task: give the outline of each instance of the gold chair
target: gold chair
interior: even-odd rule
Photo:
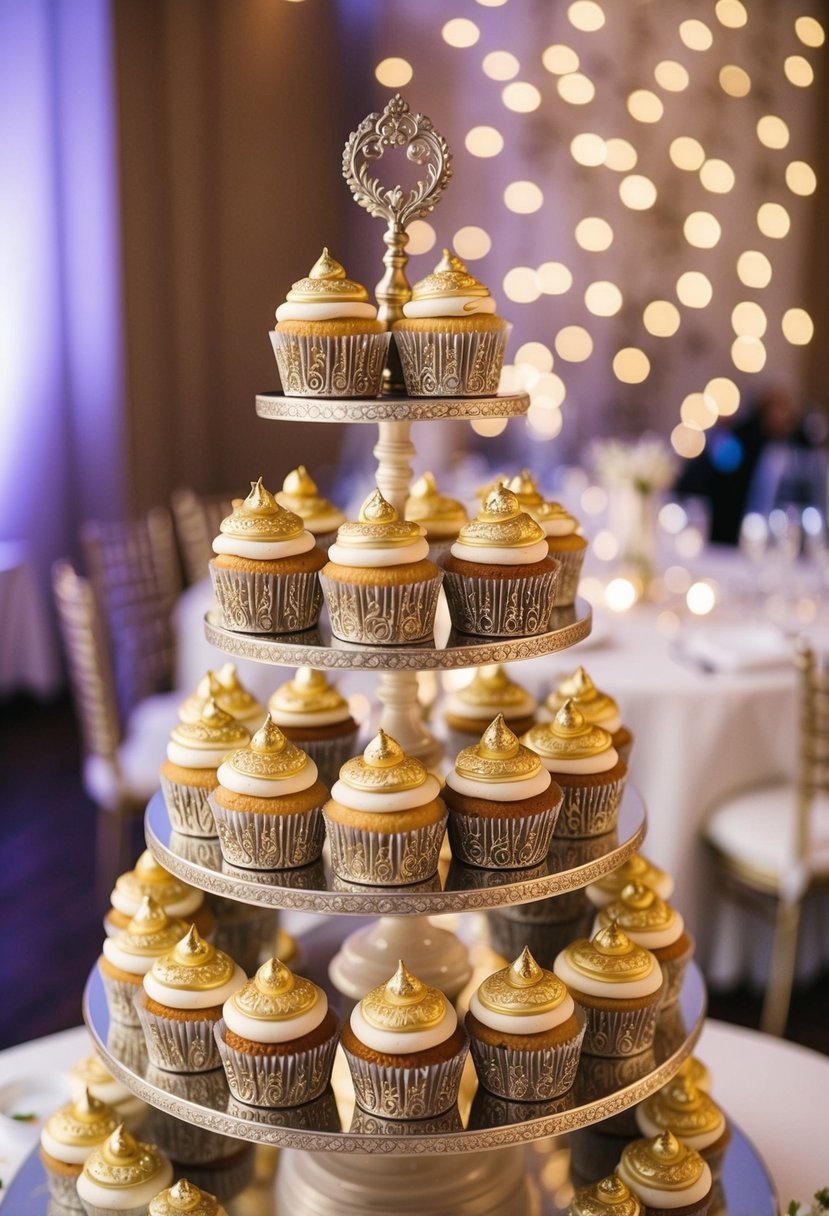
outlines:
[[[209,560],[212,555],[212,541],[218,533],[221,520],[231,512],[232,507],[230,495],[201,495],[190,489],[184,488],[175,491],[170,498],[176,535],[184,569],[185,581],[188,586],[207,577]]]
[[[737,901],[773,918],[774,930],[769,976],[762,1008],[761,1029],[776,1036],[784,1034],[795,970],[802,903],[809,890],[829,883],[829,652],[819,653],[804,639],[797,644],[796,659],[800,682],[799,735],[796,781],[770,784],[731,796],[708,816],[703,835],[714,859],[722,890]]]

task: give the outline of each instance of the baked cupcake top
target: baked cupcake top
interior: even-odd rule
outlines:
[[[458,539],[451,547],[452,555],[461,560],[478,563],[502,565],[527,565],[543,560],[549,552],[545,534],[540,525],[521,508],[515,495],[504,486],[498,486],[490,492],[476,518],[462,527]]]
[[[653,889],[641,883],[630,883],[623,888],[618,898],[601,909],[597,919],[600,926],[608,925],[614,920],[634,942],[651,950],[661,949],[678,941],[684,930],[684,921],[680,913],[659,897]]]
[[[411,486],[405,506],[405,516],[407,520],[416,522],[425,528],[427,537],[438,539],[456,536],[461,528],[468,520],[467,512],[462,502],[440,493],[434,475],[427,471],[422,474]]]
[[[499,713],[484,731],[478,743],[461,751],[446,779],[447,785],[461,795],[501,802],[512,802],[535,797],[545,791],[551,783],[551,776],[542,765],[537,755],[521,744]]]
[[[202,709],[209,696],[216,705],[252,731],[262,724],[266,710],[251,692],[247,690],[239,679],[235,664],[227,662],[216,672],[209,670],[199,683],[195,691],[179,707],[178,714],[181,721],[186,723],[195,722],[201,717]]]
[[[680,1073],[661,1089],[639,1104],[635,1109],[636,1121],[643,1136],[652,1137],[667,1129],[691,1148],[701,1151],[718,1141],[726,1129],[725,1116],[715,1101],[705,1092],[693,1084],[689,1077]]]
[[[568,1216],[641,1216],[642,1207],[637,1197],[618,1176],[614,1173],[587,1187],[577,1190],[568,1210]]]
[[[168,952],[186,934],[188,926],[183,919],[169,917],[161,906],[149,896],[145,896],[138,910],[125,929],[114,936],[105,938],[103,945],[103,954],[115,967],[135,975],[143,975],[149,970],[154,959]]]
[[[157,1195],[150,1202],[148,1216],[227,1216],[225,1209],[214,1196],[201,1189],[186,1179],[182,1179]]]
[[[526,946],[520,956],[509,965],[495,972],[484,980],[470,999],[470,1012],[482,1024],[499,1033],[524,1035],[546,1033],[573,1016],[575,1005],[564,983],[552,972],[540,967]]]
[[[174,1009],[189,1010],[209,1008],[223,1004],[246,980],[245,973],[228,955],[203,939],[192,925],[185,936],[169,951],[153,961],[151,968],[144,976],[143,983],[147,995],[156,1002]]]
[[[172,1167],[166,1156],[154,1145],[137,1140],[120,1124],[106,1140],[89,1154],[77,1184],[78,1194],[81,1199],[106,1211],[123,1208],[138,1209],[148,1206],[151,1199],[162,1189],[170,1185],[173,1177]]]
[[[253,736],[248,746],[234,752],[218,767],[218,784],[231,791],[246,796],[269,798],[294,794],[310,788],[319,779],[316,763],[301,749],[287,739],[268,713],[264,724]]]
[[[41,1132],[40,1143],[44,1150],[57,1160],[70,1165],[81,1165],[92,1150],[108,1138],[118,1125],[118,1120],[111,1107],[93,1096],[86,1088],[82,1096],[50,1115]]]
[[[379,489],[374,489],[362,504],[357,521],[349,521],[339,527],[336,541],[328,550],[329,560],[340,565],[363,568],[378,568],[417,562],[428,556],[428,545],[422,527],[417,523],[400,519],[396,510],[382,495]]]
[[[441,257],[433,272],[413,285],[411,298],[403,307],[403,315],[408,319],[468,316],[477,313],[495,314],[496,305],[487,287],[470,274],[463,262],[448,248],[444,248]]]
[[[167,758],[171,763],[187,769],[217,768],[230,751],[243,747],[250,739],[250,733],[244,725],[218,706],[212,697],[207,697],[199,718],[191,722],[179,722],[172,730],[167,746]]]
[[[624,1148],[617,1170],[618,1175],[637,1195],[646,1206],[661,1209],[679,1208],[700,1202],[708,1193],[712,1184],[710,1170],[697,1151],[687,1146],[666,1130],[653,1138],[633,1141]]]
[[[314,537],[305,527],[300,516],[282,507],[271,492],[265,489],[262,477],[251,483],[251,491],[245,499],[233,499],[233,511],[220,523],[220,534],[212,542],[213,553],[247,559],[271,561],[298,555],[309,551],[315,547]]]
[[[409,972],[401,959],[393,976],[385,983],[373,989],[355,1006],[350,1019],[351,1029],[360,1041],[372,1050],[386,1054],[410,1054],[431,1049],[450,1038],[457,1026],[457,1014],[441,990],[428,986]]]
[[[364,286],[347,278],[345,268],[329,254],[328,248],[324,247],[322,252],[307,276],[294,283],[285,300],[276,310],[276,321],[322,321],[350,318],[374,320],[378,310],[368,302],[368,292]]]
[[[612,697],[598,689],[582,665],[571,674],[562,678],[547,698],[545,705],[554,715],[568,699],[572,699],[579,709],[590,722],[601,726],[612,734],[621,729],[622,721],[618,704]]]
[[[283,482],[282,490],[275,495],[277,501],[286,509],[296,514],[303,520],[306,527],[314,536],[336,530],[346,519],[345,514],[328,499],[320,495],[317,486],[303,464],[288,473]]]
[[[633,999],[651,995],[661,987],[662,975],[658,961],[648,949],[637,945],[614,922],[596,933],[592,939],[578,938],[558,954],[554,963],[555,974],[570,988],[592,996],[610,999]]]
[[[453,716],[491,721],[495,714],[501,713],[505,720],[528,717],[534,713],[537,707],[537,701],[527,690],[511,679],[501,664],[490,664],[477,668],[471,681],[448,696],[445,703],[445,713]]]
[[[161,905],[169,916],[186,918],[197,911],[204,901],[203,893],[178,879],[158,864],[148,849],[140,855],[133,870],[119,876],[110,897],[112,906],[122,914],[132,917],[138,910],[145,895],[150,895],[156,903]]]
[[[360,756],[353,757],[340,768],[339,777],[332,787],[331,795],[334,800],[353,810],[379,813],[404,811],[423,806],[437,798],[440,792],[440,784],[419,759],[407,755],[397,742],[380,729]]]
[[[269,699],[268,709],[272,719],[278,726],[297,727],[316,727],[336,724],[348,721],[351,716],[348,703],[322,671],[307,667],[299,667],[291,679],[278,687]]]
[[[309,980],[293,974],[286,965],[275,957],[260,966],[253,977],[232,995],[224,1004],[223,1017],[227,1028],[235,1034],[255,1042],[268,1043],[281,1043],[300,1038],[312,1032],[324,1019],[328,1010],[328,1002],[325,992]]]
[[[651,887],[661,898],[667,900],[673,893],[674,881],[671,875],[656,866],[640,853],[634,853],[615,870],[587,886],[586,893],[595,906],[602,907],[619,896],[621,890],[631,882],[638,883]]]
[[[591,724],[571,699],[567,699],[550,722],[535,724],[522,738],[522,742],[540,756],[546,769],[566,775],[582,775],[599,774],[613,769],[619,762],[619,755],[613,746],[611,734],[601,727]]]

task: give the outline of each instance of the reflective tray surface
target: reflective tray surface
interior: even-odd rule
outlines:
[[[526,414],[530,401],[528,394],[503,394],[483,398],[463,397],[433,398],[392,395],[369,398],[338,399],[318,397],[287,396],[281,393],[264,393],[256,396],[256,413],[263,418],[288,421],[343,423],[377,423],[383,421],[397,421],[458,420],[478,418],[498,419]]]

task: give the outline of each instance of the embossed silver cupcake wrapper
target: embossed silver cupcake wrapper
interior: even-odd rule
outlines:
[[[49,1192],[52,1199],[63,1208],[73,1212],[83,1211],[83,1205],[77,1193],[76,1181],[78,1175],[71,1176],[54,1174],[44,1166]]]
[[[314,761],[318,768],[320,780],[330,789],[339,776],[339,770],[345,762],[360,751],[356,742],[359,732],[353,731],[338,738],[319,740],[305,740],[292,736],[292,740]]]
[[[448,831],[453,856],[468,864],[486,869],[519,868],[537,865],[547,854],[559,811],[557,803],[543,811],[525,816],[487,818],[450,812]]]
[[[585,1054],[614,1057],[626,1057],[639,1054],[653,1045],[660,1003],[658,999],[638,1010],[610,1010],[592,1007],[584,1007],[587,1019],[587,1026],[582,1049]]]
[[[578,889],[525,904],[511,905],[499,911],[508,919],[525,924],[539,924],[552,925],[564,923],[572,923],[580,917],[594,914],[595,910],[583,889]]]
[[[262,1125],[308,1131],[333,1132],[341,1132],[341,1122],[334,1094],[330,1087],[326,1087],[322,1094],[315,1100],[296,1107],[269,1108],[252,1106],[240,1101],[231,1095],[227,1102],[227,1114],[238,1119]]]
[[[252,975],[256,970],[263,954],[272,955],[274,951],[277,926],[277,913],[271,909],[250,909],[251,914],[237,921],[223,921],[217,910],[217,928],[214,940],[217,947],[229,955],[248,975]]]
[[[339,1023],[327,1040],[305,1051],[271,1057],[250,1055],[230,1047],[224,1039],[226,1027],[223,1020],[216,1024],[214,1034],[230,1092],[236,1099],[249,1105],[272,1108],[301,1106],[321,1096],[329,1082],[339,1037]]]
[[[583,935],[589,927],[593,917],[589,914],[572,920],[559,923],[526,922],[510,918],[500,912],[488,912],[488,919],[491,943],[494,949],[508,960],[516,958],[526,946],[541,966],[551,968],[558,953],[574,940]]]
[[[211,560],[209,568],[223,627],[239,632],[261,634],[284,634],[304,631],[317,624],[323,600],[316,571],[286,573],[282,575],[217,568]]]
[[[205,1165],[222,1159],[237,1151],[238,1141],[177,1118],[157,1109],[151,1109],[145,1136],[179,1165],[188,1168],[194,1165]],[[222,1110],[226,1099],[226,1087],[220,1071],[215,1074],[221,1079],[223,1095]],[[159,1069],[149,1073],[158,1079]]]
[[[693,942],[683,955],[660,963],[665,984],[662,1002],[662,1010],[673,1007],[678,1000],[684,979],[685,972],[694,952]]]
[[[380,392],[391,333],[368,333],[326,337],[287,334],[273,329],[270,334],[284,393],[288,395],[323,397],[374,397]]]
[[[434,623],[442,575],[416,583],[393,585],[363,585],[334,580],[321,573],[319,577],[326,604],[332,632],[340,640],[369,645],[395,645],[433,640]]]
[[[179,1073],[206,1072],[221,1066],[213,1035],[213,1021],[208,1019],[181,1021],[165,1018],[148,1010],[145,1005],[145,994],[142,988],[135,997],[135,1007],[144,1033],[150,1063],[168,1072]]]
[[[407,393],[411,396],[488,396],[497,393],[507,340],[512,327],[508,325],[499,330],[461,333],[404,331],[394,330],[394,338],[400,357]]]
[[[625,785],[626,775],[614,781],[590,786],[568,786],[565,778],[555,773],[552,778],[559,783],[563,792],[563,801],[555,832],[556,837],[589,837],[603,835],[612,831],[616,828],[621,800]]]
[[[320,807],[294,814],[273,814],[236,811],[224,808],[212,796],[210,801],[216,824],[223,857],[231,864],[244,869],[279,870],[298,868],[313,862],[320,856],[324,841],[324,827]]]
[[[589,863],[605,855],[618,847],[618,833],[614,830],[597,836],[580,838],[555,835],[550,850],[550,867],[559,870],[569,870]]]
[[[577,1078],[576,1090],[579,1103],[587,1103],[600,1100],[615,1091],[633,1084],[656,1067],[656,1057],[652,1047],[626,1057],[609,1058],[588,1054],[583,1043],[581,1060]],[[603,1120],[602,1126],[608,1125],[611,1120]]]
[[[559,551],[551,550],[550,556],[559,562],[559,576],[555,591],[553,603],[553,607],[565,607],[573,604],[576,599],[581,572],[585,557],[586,549]]]
[[[171,832],[169,839],[170,850],[177,854],[180,858],[211,869],[221,869],[222,856],[214,825],[214,834],[211,838],[192,836],[188,836],[179,832]]]
[[[441,1114],[427,1118],[408,1121],[401,1119],[389,1119],[363,1110],[359,1105],[355,1105],[350,1132],[354,1134],[385,1135],[393,1135],[397,1137],[453,1134],[463,1130],[463,1124],[457,1104]]]
[[[535,576],[493,579],[471,577],[444,570],[444,587],[453,626],[458,632],[475,636],[508,637],[538,634],[547,631],[559,574],[557,570]]]
[[[344,1048],[354,1086],[357,1104],[365,1111],[388,1119],[420,1119],[433,1117],[450,1109],[456,1101],[469,1044],[465,1043],[456,1055],[443,1063],[411,1068],[388,1066],[367,1061],[354,1055]]]
[[[469,1115],[468,1130],[488,1129],[494,1126],[509,1126],[562,1113],[569,1110],[573,1104],[573,1099],[569,1090],[556,1098],[542,1102],[509,1100],[490,1093],[480,1085],[474,1096]]]
[[[470,1037],[470,1049],[480,1083],[490,1092],[504,1099],[522,1101],[545,1101],[559,1096],[571,1088],[575,1080],[585,1028],[583,1019],[578,1032],[573,1038],[558,1046],[535,1051],[491,1046],[477,1039],[474,1035]]]
[[[217,834],[212,811],[208,803],[208,799],[210,791],[206,788],[191,786],[172,781],[160,774],[160,783],[172,829],[182,835],[203,838],[214,838]]]
[[[139,983],[135,984],[108,976],[103,970],[99,968],[110,1016],[115,1021],[127,1027],[136,1028],[140,1026],[134,1003],[136,994],[143,988],[139,978]]]
[[[125,1025],[111,1019],[108,1029],[106,1043],[109,1051],[119,1062],[142,1075],[148,1066],[146,1044],[143,1031],[135,1015],[135,1025]]]
[[[348,882],[371,886],[399,886],[425,882],[437,871],[440,849],[446,827],[446,817],[435,823],[408,831],[398,832],[369,832],[337,822],[325,816],[325,824],[331,852],[331,863],[335,873]]]

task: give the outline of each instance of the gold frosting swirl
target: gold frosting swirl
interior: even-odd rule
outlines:
[[[526,946],[520,956],[509,965],[486,978],[478,988],[477,995],[481,1004],[494,1012],[517,1017],[547,1013],[559,1007],[567,997],[567,987],[553,973],[539,966]]]
[[[707,1092],[711,1082],[710,1071],[706,1065],[696,1057],[691,1056],[684,1061],[675,1075],[687,1078],[694,1087],[703,1089]]]
[[[317,486],[304,465],[300,466],[288,473],[283,482],[282,490],[275,495],[277,502],[283,507],[299,516],[307,523],[311,522],[320,517],[335,512],[342,521],[346,517],[330,500],[320,495]]]
[[[254,734],[248,747],[232,753],[225,762],[238,774],[277,782],[296,775],[308,764],[308,756],[304,751],[288,740],[268,714],[262,727]]]
[[[229,713],[219,707],[212,697],[208,696],[201,711],[201,716],[197,721],[185,723],[179,722],[171,732],[171,740],[196,750],[207,750],[226,745],[228,750],[243,746],[250,738],[248,730]]]
[[[117,934],[113,940],[121,950],[138,957],[155,957],[173,948],[187,931],[188,926],[182,919],[169,917],[162,907],[147,894],[125,930]]]
[[[665,1086],[642,1103],[642,1112],[658,1127],[669,1130],[682,1140],[693,1136],[721,1132],[725,1125],[724,1115],[714,1100],[694,1084],[690,1077],[680,1072]]]
[[[558,711],[567,699],[572,699],[587,719],[592,722],[600,724],[609,717],[618,715],[619,709],[617,702],[607,694],[598,689],[582,665],[570,675],[562,679],[546,700],[547,707],[554,713]]]
[[[417,758],[408,756],[397,742],[380,729],[377,734],[367,745],[362,755],[348,760],[340,769],[339,778],[351,788],[362,791],[390,793],[416,789],[426,782],[428,771],[423,763]]]
[[[276,713],[280,711],[301,714],[312,714],[347,709],[348,703],[335,686],[330,683],[323,672],[309,667],[299,667],[291,680],[278,687],[269,700],[269,708]]]
[[[182,991],[209,991],[223,986],[232,978],[235,968],[234,960],[203,939],[193,925],[172,950],[154,961],[151,970],[152,976],[165,986]]]
[[[259,967],[254,977],[231,997],[231,1001],[240,1012],[252,1018],[271,1021],[282,1021],[298,1017],[313,1008],[319,1000],[319,989],[311,981],[293,974],[286,965],[276,958],[272,958]]]
[[[118,1121],[112,1108],[92,1095],[87,1087],[78,1100],[59,1109],[48,1118],[45,1127],[47,1132],[56,1140],[66,1146],[92,1147],[111,1135],[118,1125]]]
[[[347,278],[344,267],[329,254],[328,248],[324,247],[322,253],[311,269],[308,276],[296,281],[287,295],[287,301],[300,303],[315,302],[368,302],[368,292],[362,285]]]
[[[517,683],[511,679],[501,664],[489,664],[476,669],[473,679],[456,693],[457,698],[471,706],[490,708],[494,711],[526,705],[529,694]]]
[[[541,756],[554,760],[558,757],[567,760],[594,757],[612,748],[612,735],[601,727],[590,723],[573,700],[568,698],[557,712],[552,722],[536,724],[523,737],[523,741]]]
[[[469,273],[464,263],[448,248],[443,248],[442,256],[432,273],[416,283],[412,290],[412,300],[424,300],[438,298],[453,298],[462,296],[485,297],[490,295],[489,289]]]
[[[103,1144],[94,1149],[84,1164],[84,1174],[99,1186],[109,1188],[138,1187],[149,1181],[159,1173],[163,1163],[162,1155],[154,1145],[138,1141],[120,1124]]]
[[[85,1087],[108,1084],[114,1080],[113,1076],[106,1068],[97,1054],[92,1053],[78,1060],[69,1073],[74,1080]]]
[[[458,500],[443,495],[439,492],[434,475],[430,472],[425,472],[410,486],[410,492],[405,505],[405,519],[425,524],[432,521],[466,523],[468,518],[464,505]]]
[[[149,1207],[149,1216],[215,1216],[219,1216],[224,1210],[215,1196],[204,1191],[186,1179],[181,1179],[171,1187],[161,1192],[151,1200]]]
[[[272,493],[264,487],[262,476],[250,483],[251,490],[246,499],[234,499],[232,513],[221,521],[220,530],[222,534],[246,540],[279,541],[291,540],[300,536],[304,530],[303,520],[299,516],[281,506]]]
[[[394,975],[389,981],[373,989],[361,1000],[360,1007],[363,1015],[368,1023],[378,1029],[403,1033],[419,1031],[437,1026],[444,1016],[447,1003],[445,996],[437,989],[428,986],[409,972],[401,959]]]
[[[133,870],[120,875],[116,880],[116,890],[129,900],[139,904],[145,895],[151,895],[156,902],[164,906],[179,902],[195,889],[184,883],[160,866],[148,849],[140,855]]]
[[[600,929],[591,939],[581,938],[570,944],[565,951],[565,957],[574,970],[589,978],[594,978],[611,983],[622,983],[641,980],[651,974],[655,965],[655,958],[650,951],[635,944],[614,921]]]
[[[600,919],[603,924],[607,924],[614,919],[625,932],[654,932],[667,929],[676,924],[678,920],[678,914],[668,903],[660,898],[652,888],[640,883],[628,883],[617,898],[600,911]]]
[[[246,688],[239,679],[235,663],[227,662],[218,670],[217,677],[221,692],[214,699],[220,707],[235,717],[249,716],[251,712],[261,707],[255,696]]]
[[[509,474],[501,472],[494,475],[490,481],[475,490],[475,494],[483,503],[491,492],[503,485],[507,485],[511,479]]]
[[[571,531],[576,532],[580,526],[579,521],[558,501],[544,501],[540,504],[526,507],[528,511],[538,522],[564,522],[572,526]]]
[[[522,510],[515,494],[505,486],[501,485],[490,491],[476,518],[462,527],[459,536],[460,544],[482,547],[527,547],[545,539],[545,534],[540,525],[526,512]]]
[[[541,770],[540,759],[534,752],[522,745],[506,723],[500,712],[486,729],[477,744],[462,750],[456,759],[455,768],[459,775],[483,782],[501,782],[527,780],[536,776]]]
[[[571,1216],[606,1216],[610,1213],[614,1216],[641,1216],[642,1208],[640,1201],[616,1174],[611,1174],[590,1186],[577,1191],[568,1210]]]
[[[669,1129],[650,1139],[642,1139],[631,1142],[623,1149],[622,1158],[627,1172],[633,1181],[634,1187],[637,1183],[654,1189],[678,1192],[693,1186],[699,1179],[704,1169],[704,1163],[699,1153],[682,1143]]]
[[[641,854],[634,853],[614,871],[597,880],[595,886],[602,891],[616,895],[627,885],[632,882],[637,883],[655,888],[667,875]]]
[[[400,520],[397,511],[382,495],[379,489],[374,489],[363,503],[357,521],[349,521],[339,527],[337,535],[337,544],[353,548],[396,548],[412,545],[424,535],[420,525],[411,521]]]
[[[507,482],[507,486],[516,496],[522,508],[540,507],[545,501],[537,486],[536,482],[529,470],[525,469],[520,473]]]

